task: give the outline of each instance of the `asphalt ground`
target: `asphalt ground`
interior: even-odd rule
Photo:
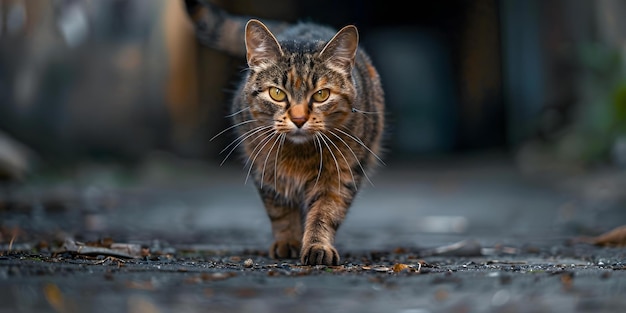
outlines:
[[[296,260],[272,260],[266,254],[272,241],[269,221],[253,186],[245,182],[246,172],[240,165],[182,160],[159,154],[136,167],[113,164],[84,164],[63,172],[43,174],[20,185],[3,186],[0,205],[0,312],[499,312],[626,312],[626,248],[596,245],[582,239],[596,236],[626,224],[626,175],[623,170],[599,168],[592,171],[551,172],[538,167],[533,171],[504,156],[483,156],[450,159],[389,162],[372,177],[373,185],[363,186],[337,236],[335,244],[342,258],[340,267],[303,266]]]

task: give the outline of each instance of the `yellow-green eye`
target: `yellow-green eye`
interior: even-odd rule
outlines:
[[[272,87],[270,88],[269,89],[269,94],[272,99],[276,101],[281,102],[285,100],[286,96],[285,92],[280,89],[276,87]]]
[[[321,89],[317,91],[313,94],[312,99],[316,102],[323,102],[327,100],[329,98],[330,94],[330,90],[327,88],[323,89]]]

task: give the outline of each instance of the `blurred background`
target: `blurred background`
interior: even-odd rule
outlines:
[[[475,0],[420,1],[409,11],[401,1],[366,1],[214,0],[219,5],[233,13],[294,22],[302,18],[339,27],[353,23],[359,28],[362,44],[378,67],[386,94],[389,130],[387,162],[411,162],[419,159],[494,153],[513,159],[522,168],[536,171],[604,165],[626,168],[626,2],[620,0]],[[34,169],[71,167],[82,162],[112,162],[134,165],[158,153],[219,164],[223,157],[219,152],[232,138],[224,136],[208,140],[230,124],[227,116],[230,94],[245,65],[244,61],[198,45],[180,0],[0,0],[0,176],[19,179]]]

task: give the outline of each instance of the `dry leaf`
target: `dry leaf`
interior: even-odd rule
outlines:
[[[395,273],[397,273],[409,268],[409,266],[405,264],[399,263],[397,263],[392,267],[392,271]]]
[[[560,279],[562,284],[563,289],[567,291],[572,289],[574,278],[574,273],[572,272],[565,272],[560,275]]]
[[[596,245],[604,246],[625,247],[626,245],[626,225],[623,225],[603,234],[596,237],[592,238],[592,243]]]
[[[131,296],[128,300],[128,312],[135,313],[159,313],[160,311],[157,305],[149,299],[139,296]]]
[[[62,252],[71,252],[84,255],[102,255],[123,258],[138,258],[142,257],[142,248],[139,244],[110,243],[109,248],[98,246],[92,246],[76,241],[70,239],[66,239],[62,247]]]
[[[44,286],[44,294],[46,299],[50,305],[54,308],[56,312],[67,312],[66,303],[64,299],[63,295],[59,288],[54,284],[48,284]]]
[[[89,241],[85,243],[86,246],[95,247],[97,247],[110,248],[111,246],[114,242],[112,238],[108,237],[104,238],[103,238],[97,241]]]

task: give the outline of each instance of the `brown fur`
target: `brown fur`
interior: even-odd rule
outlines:
[[[380,162],[381,140],[384,128],[384,99],[379,77],[368,56],[358,46],[358,33],[355,26],[347,26],[337,32],[320,25],[302,23],[277,29],[273,34],[264,23],[251,18],[244,27],[245,54],[249,69],[234,96],[232,109],[234,126],[238,136],[228,149],[242,148],[248,174],[254,179],[270,220],[275,241],[270,248],[270,256],[274,258],[300,258],[303,264],[338,265],[340,258],[334,244],[335,232],[344,220],[363,179],[370,180],[368,173]],[[279,88],[286,97],[276,100],[271,97],[272,88]],[[202,38],[220,38],[202,33]],[[324,90],[330,91],[328,98],[324,99]],[[314,96],[319,90],[320,98]]]

